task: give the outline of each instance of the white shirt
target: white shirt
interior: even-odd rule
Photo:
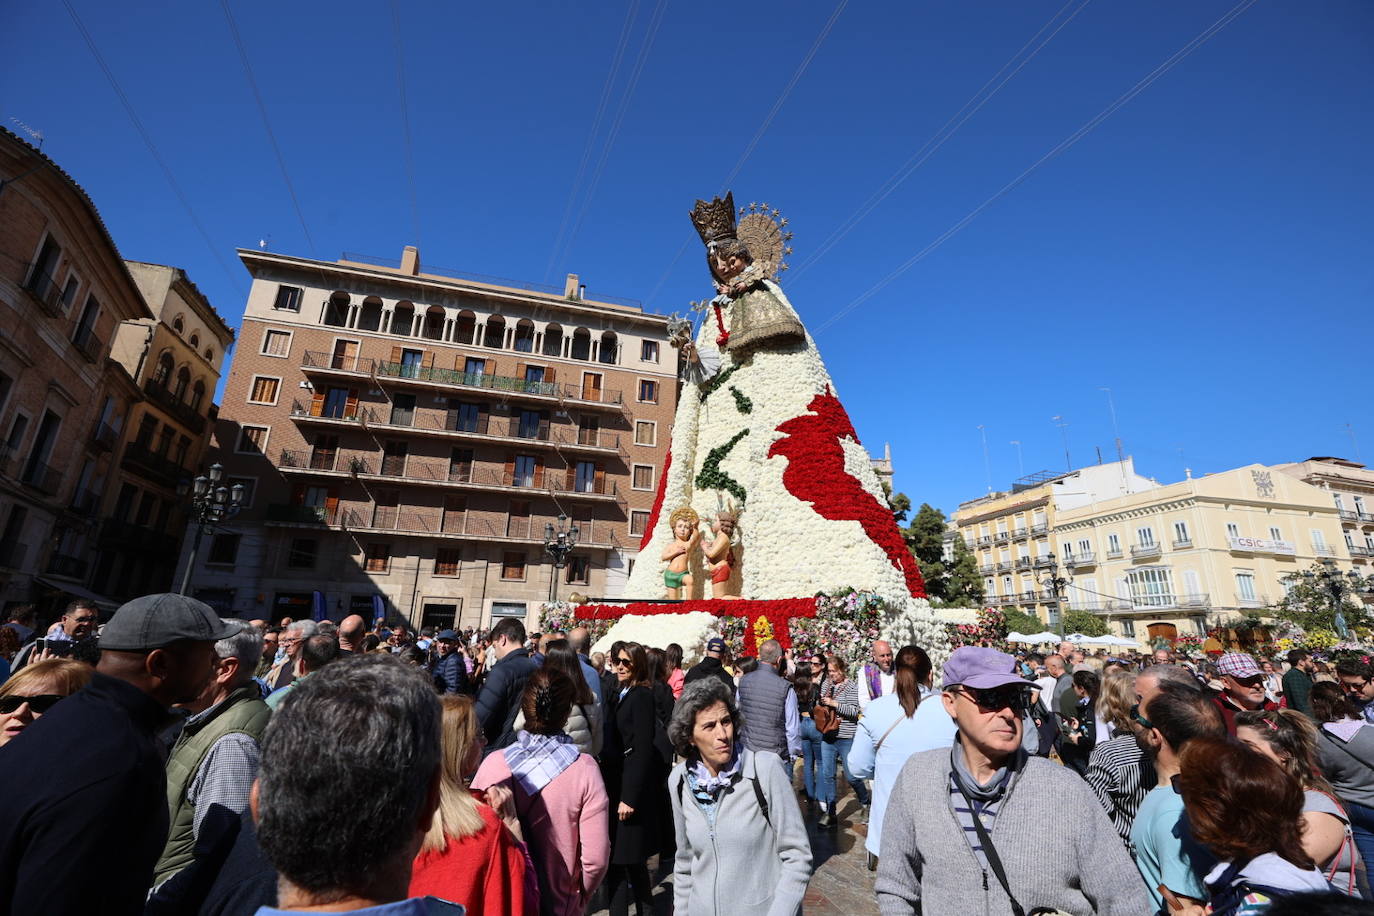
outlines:
[[[869,703],[877,697],[870,696],[870,687],[867,672],[861,668],[858,679],[860,683],[859,698],[861,711],[866,709]],[[893,672],[889,673],[879,672],[879,686],[882,696],[892,695],[895,689],[895,667]]]

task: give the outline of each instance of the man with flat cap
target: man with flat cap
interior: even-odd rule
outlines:
[[[31,787],[31,791],[17,792],[0,809],[0,914],[74,913],[139,914],[169,829],[164,762],[156,734],[168,723],[170,706],[196,700],[212,678],[215,642],[235,634],[239,628],[225,624],[207,604],[177,594],[156,594],[135,599],[120,607],[102,632],[98,670],[87,688],[63,700],[0,751],[0,779],[6,785]]]

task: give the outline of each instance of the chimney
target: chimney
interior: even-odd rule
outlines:
[[[576,301],[580,298],[579,293],[579,278],[577,274],[569,273],[566,278],[564,296],[567,299]]]
[[[418,249],[414,246],[404,246],[401,262],[400,271],[408,275],[415,276],[419,274],[420,267]]]

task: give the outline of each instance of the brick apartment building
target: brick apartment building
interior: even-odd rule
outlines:
[[[357,258],[326,262],[244,249],[238,253],[254,278],[215,435],[228,484],[243,483],[247,494],[243,511],[208,537],[193,569],[193,593],[241,617],[308,616],[322,602],[329,616],[384,611],[418,625],[487,625],[493,616],[532,617],[553,586],[554,566],[543,547],[546,525],[577,524],[580,539],[557,583],[560,593],[619,594],[646,524],[667,448],[676,398],[676,352],[667,346],[664,319],[625,301],[589,299],[573,274],[563,290],[538,289],[437,269],[422,272],[417,251],[407,246],[399,263]]]

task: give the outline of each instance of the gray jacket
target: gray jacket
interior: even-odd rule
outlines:
[[[674,913],[678,916],[721,916],[746,913],[752,916],[792,916],[799,913],[812,870],[812,856],[807,833],[796,797],[775,754],[742,749],[741,768],[716,804],[714,826],[686,782],[686,761],[675,766],[668,779],[677,844],[674,872]],[[765,820],[751,781],[756,779],[769,809]]]
[[[1347,742],[1329,732],[1324,726],[1319,726],[1320,730],[1317,746],[1321,768],[1338,796],[1344,801],[1374,807],[1374,726],[1362,725]]]
[[[1074,772],[1043,759],[1030,756],[1020,771],[1013,774],[992,826],[991,837],[1018,902],[1028,912],[1037,907],[1054,907],[1067,913],[1139,916],[1155,909],[1139,873],[1089,787]],[[899,773],[885,815],[875,892],[882,916],[953,913],[1010,916],[1013,908],[994,873],[980,866],[950,804],[950,750],[940,749],[914,754]],[[1047,830],[1047,823],[1058,823],[1067,812],[1067,830]]]

